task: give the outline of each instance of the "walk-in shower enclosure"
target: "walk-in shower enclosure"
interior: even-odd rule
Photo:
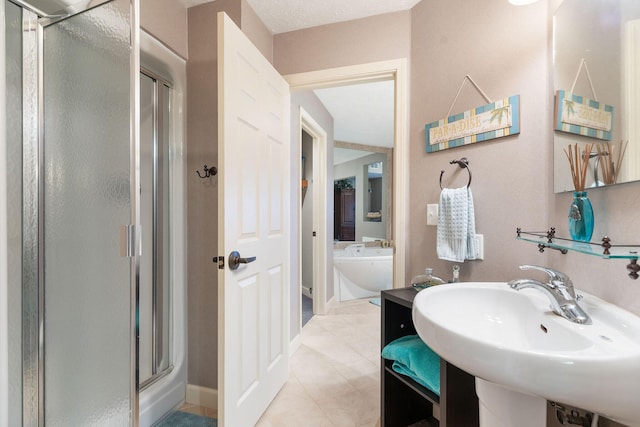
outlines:
[[[138,154],[136,110],[138,56],[135,50],[136,7],[128,0],[89,2],[54,14],[52,9],[64,6],[50,1],[38,4],[4,1],[6,117],[7,175],[8,251],[10,255],[8,280],[9,354],[9,382],[8,425],[80,426],[85,425],[128,425],[137,423],[135,292],[137,288],[139,247],[138,231]]]
[[[0,314],[9,320],[5,328],[0,321],[0,374],[6,365],[7,376],[0,376],[0,426],[150,425],[185,400],[186,389],[184,126],[185,61],[138,27],[138,0],[91,1],[67,7],[58,0],[0,0],[4,24],[0,87],[6,101],[0,107],[0,208],[6,211],[6,222],[0,223],[0,266],[6,261],[7,277],[0,275]],[[6,279],[6,296],[1,290]]]

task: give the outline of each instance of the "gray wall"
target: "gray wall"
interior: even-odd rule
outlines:
[[[386,60],[397,58],[409,58],[411,45],[411,11],[404,11],[340,23],[321,26],[274,35],[274,66],[283,75]]]
[[[476,217],[476,231],[485,235],[485,260],[461,263],[460,280],[504,280],[521,276],[517,265],[527,263],[546,263],[545,255],[538,255],[537,249],[514,239],[516,228],[531,229],[547,229],[549,216],[548,203],[552,174],[550,165],[552,98],[550,67],[551,27],[545,1],[524,7],[516,7],[503,0],[488,0],[470,3],[463,0],[431,0],[419,3],[413,10],[412,20],[410,158],[410,179],[411,185],[409,262],[406,279],[423,271],[428,262],[444,280],[451,278],[452,263],[438,259],[436,255],[436,227],[426,225],[426,205],[439,202],[439,176],[442,169],[448,172],[445,177],[454,177],[447,186],[462,186],[467,180],[467,173],[459,173],[449,164],[450,160],[467,157],[473,176],[472,186]],[[466,74],[471,76],[489,97],[494,99],[520,94],[521,134],[513,136],[428,154],[425,150],[424,125],[445,116]],[[479,93],[467,82],[454,107],[456,113],[487,103]]]
[[[140,26],[149,33],[161,41],[181,57],[186,59],[188,55],[187,34],[187,10],[180,4],[174,0],[140,0]]]

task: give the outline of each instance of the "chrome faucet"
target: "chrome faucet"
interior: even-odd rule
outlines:
[[[575,323],[588,325],[593,323],[588,314],[579,306],[578,301],[581,298],[576,296],[573,284],[569,277],[563,273],[549,268],[530,265],[521,265],[519,269],[524,270],[532,269],[546,272],[550,277],[549,283],[545,283],[532,279],[519,279],[508,282],[508,285],[513,289],[518,291],[527,288],[533,288],[541,291],[547,295],[550,301],[550,305],[553,312]]]

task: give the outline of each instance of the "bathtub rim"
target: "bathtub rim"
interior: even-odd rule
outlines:
[[[343,260],[353,258],[353,259],[376,258],[384,258],[388,257],[392,259],[395,255],[393,248],[385,248],[377,246],[369,247],[362,247],[364,255],[352,255],[347,253],[348,246],[342,249],[333,249],[333,258],[334,262],[337,260]],[[374,251],[381,251],[382,253],[373,254]]]
[[[338,298],[340,302],[349,301],[355,299],[369,298],[378,296],[382,290],[393,288],[394,258],[395,256],[393,248],[369,247],[369,252],[382,250],[386,254],[378,254],[373,256],[363,255],[350,255],[346,254],[346,248],[339,250],[334,250],[333,264],[334,278]],[[345,270],[348,266],[352,267],[361,264],[371,265],[371,263],[383,264],[389,264],[389,280],[384,284],[380,286],[366,286],[354,279],[352,273]]]

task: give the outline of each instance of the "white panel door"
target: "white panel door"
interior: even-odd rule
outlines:
[[[253,426],[286,381],[288,375],[290,250],[290,97],[288,84],[259,52],[227,15],[220,13],[218,17],[218,117],[219,123],[218,146],[219,166],[218,255],[224,255],[225,266],[218,274],[219,300],[219,379],[218,381],[220,426],[236,427]],[[257,259],[232,270],[229,254],[236,250],[243,259]]]

